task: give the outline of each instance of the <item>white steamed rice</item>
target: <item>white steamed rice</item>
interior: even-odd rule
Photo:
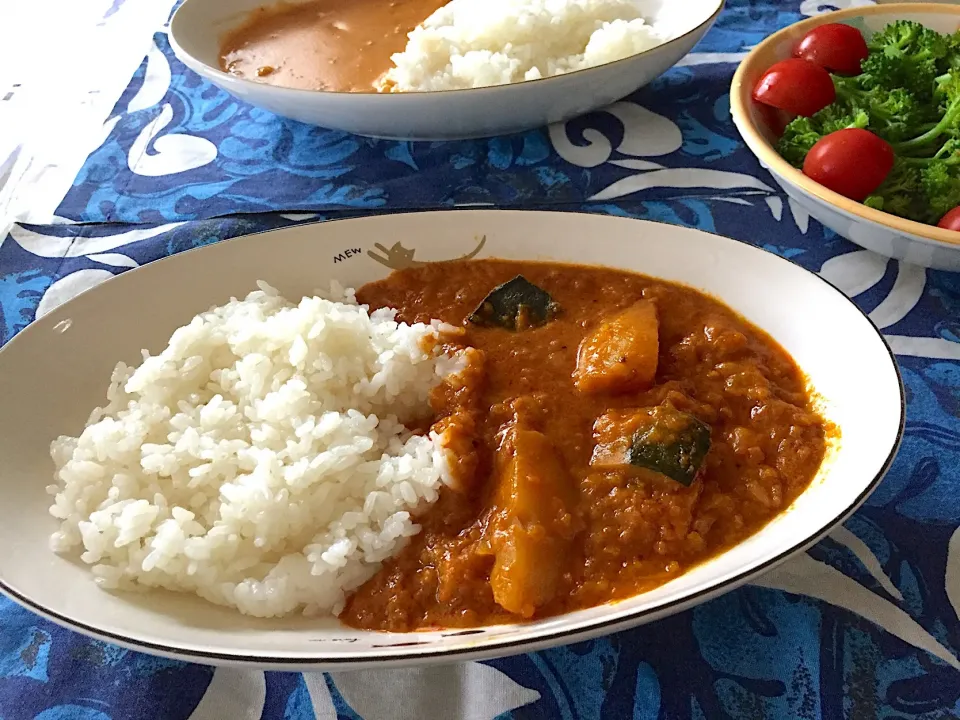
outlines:
[[[636,0],[451,0],[410,33],[405,50],[392,56],[393,66],[382,78],[382,88],[394,91],[437,91],[498,85],[563,74],[618,60],[662,44],[670,38],[664,29],[646,23]]]
[[[398,325],[390,309],[368,313],[350,291],[335,286],[327,297],[308,297],[295,306],[262,282],[260,290],[199,315],[172,335],[167,348],[135,369],[119,363],[113,373],[105,407],[94,412],[79,438],[61,437],[51,445],[58,483],[49,489],[57,497],[50,511],[62,523],[50,542],[56,552],[79,551],[103,588],[161,587],[190,593],[254,616],[280,616],[294,611],[339,613],[345,593],[367,579],[419,529],[410,513],[436,500],[441,484],[450,480],[441,437],[412,435],[401,423],[427,414],[430,388],[460,367],[461,360],[440,354],[436,340],[441,325]]]

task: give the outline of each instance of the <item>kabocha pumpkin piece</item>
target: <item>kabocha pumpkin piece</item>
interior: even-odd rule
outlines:
[[[598,418],[594,425],[595,444],[590,465],[599,468],[621,468],[628,466],[649,470],[665,476],[685,486],[691,485],[702,469],[711,445],[711,427],[692,415],[679,411],[668,403],[656,407],[633,410],[611,411]]]
[[[559,307],[547,292],[529,281],[521,274],[511,280],[494,288],[468,317],[468,321],[476,325],[490,327],[498,327],[513,331],[519,331],[544,325],[559,312]]]

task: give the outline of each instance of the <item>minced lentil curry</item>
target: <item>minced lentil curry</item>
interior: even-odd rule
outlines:
[[[399,632],[428,627],[468,627],[549,616],[631,596],[662,584],[750,536],[788,506],[811,482],[823,460],[830,429],[814,408],[802,372],[774,340],[717,301],[686,287],[618,270],[539,263],[475,260],[428,264],[396,272],[359,290],[358,299],[374,308],[394,307],[401,321],[421,322],[436,318],[465,329],[450,345],[470,349],[472,359],[456,387],[443,383],[434,394],[433,430],[444,431],[456,456],[454,484],[418,520],[423,530],[373,577],[350,596],[341,618],[355,627]]]

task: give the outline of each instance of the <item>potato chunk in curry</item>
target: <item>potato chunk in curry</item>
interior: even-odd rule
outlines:
[[[651,301],[641,300],[604,321],[580,344],[574,377],[577,390],[586,393],[609,393],[613,394],[645,390],[653,385],[657,371],[659,348],[659,324],[656,306]]]
[[[491,534],[490,543],[495,559],[490,578],[494,599],[503,608],[524,617],[531,617],[537,608],[553,600],[575,530],[572,512],[576,499],[575,490],[568,473],[561,464],[550,440],[542,433],[513,425],[506,430],[498,454],[498,482],[494,505],[496,510],[489,526]]]

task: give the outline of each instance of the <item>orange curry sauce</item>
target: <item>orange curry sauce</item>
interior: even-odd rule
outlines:
[[[631,596],[662,584],[751,535],[786,508],[810,484],[823,459],[830,428],[814,409],[801,371],[772,338],[708,296],[685,287],[622,271],[562,265],[485,260],[435,263],[396,272],[359,290],[358,299],[374,308],[397,307],[402,322],[425,322],[434,317],[466,329],[457,344],[475,348],[478,353],[456,388],[442,384],[434,394],[435,430],[445,431],[457,456],[455,487],[443,488],[440,499],[417,518],[423,530],[373,577],[350,596],[341,619],[358,628],[398,631],[427,627],[468,627],[548,616]],[[689,487],[650,470],[592,464],[597,420],[665,404],[710,425],[711,446],[699,474]],[[618,392],[612,387],[586,392],[574,380],[580,344],[604,322],[638,303],[655,308],[659,342],[653,387]],[[519,331],[477,326],[465,320],[492,288],[520,274],[549,293],[561,309],[547,324]]]
[[[391,55],[404,51],[408,33],[444,4],[444,0],[312,0],[304,3],[280,3],[255,9],[246,21],[223,38],[220,49],[220,65],[222,70],[246,79],[289,88],[338,92],[376,92],[375,81],[392,66]]]

